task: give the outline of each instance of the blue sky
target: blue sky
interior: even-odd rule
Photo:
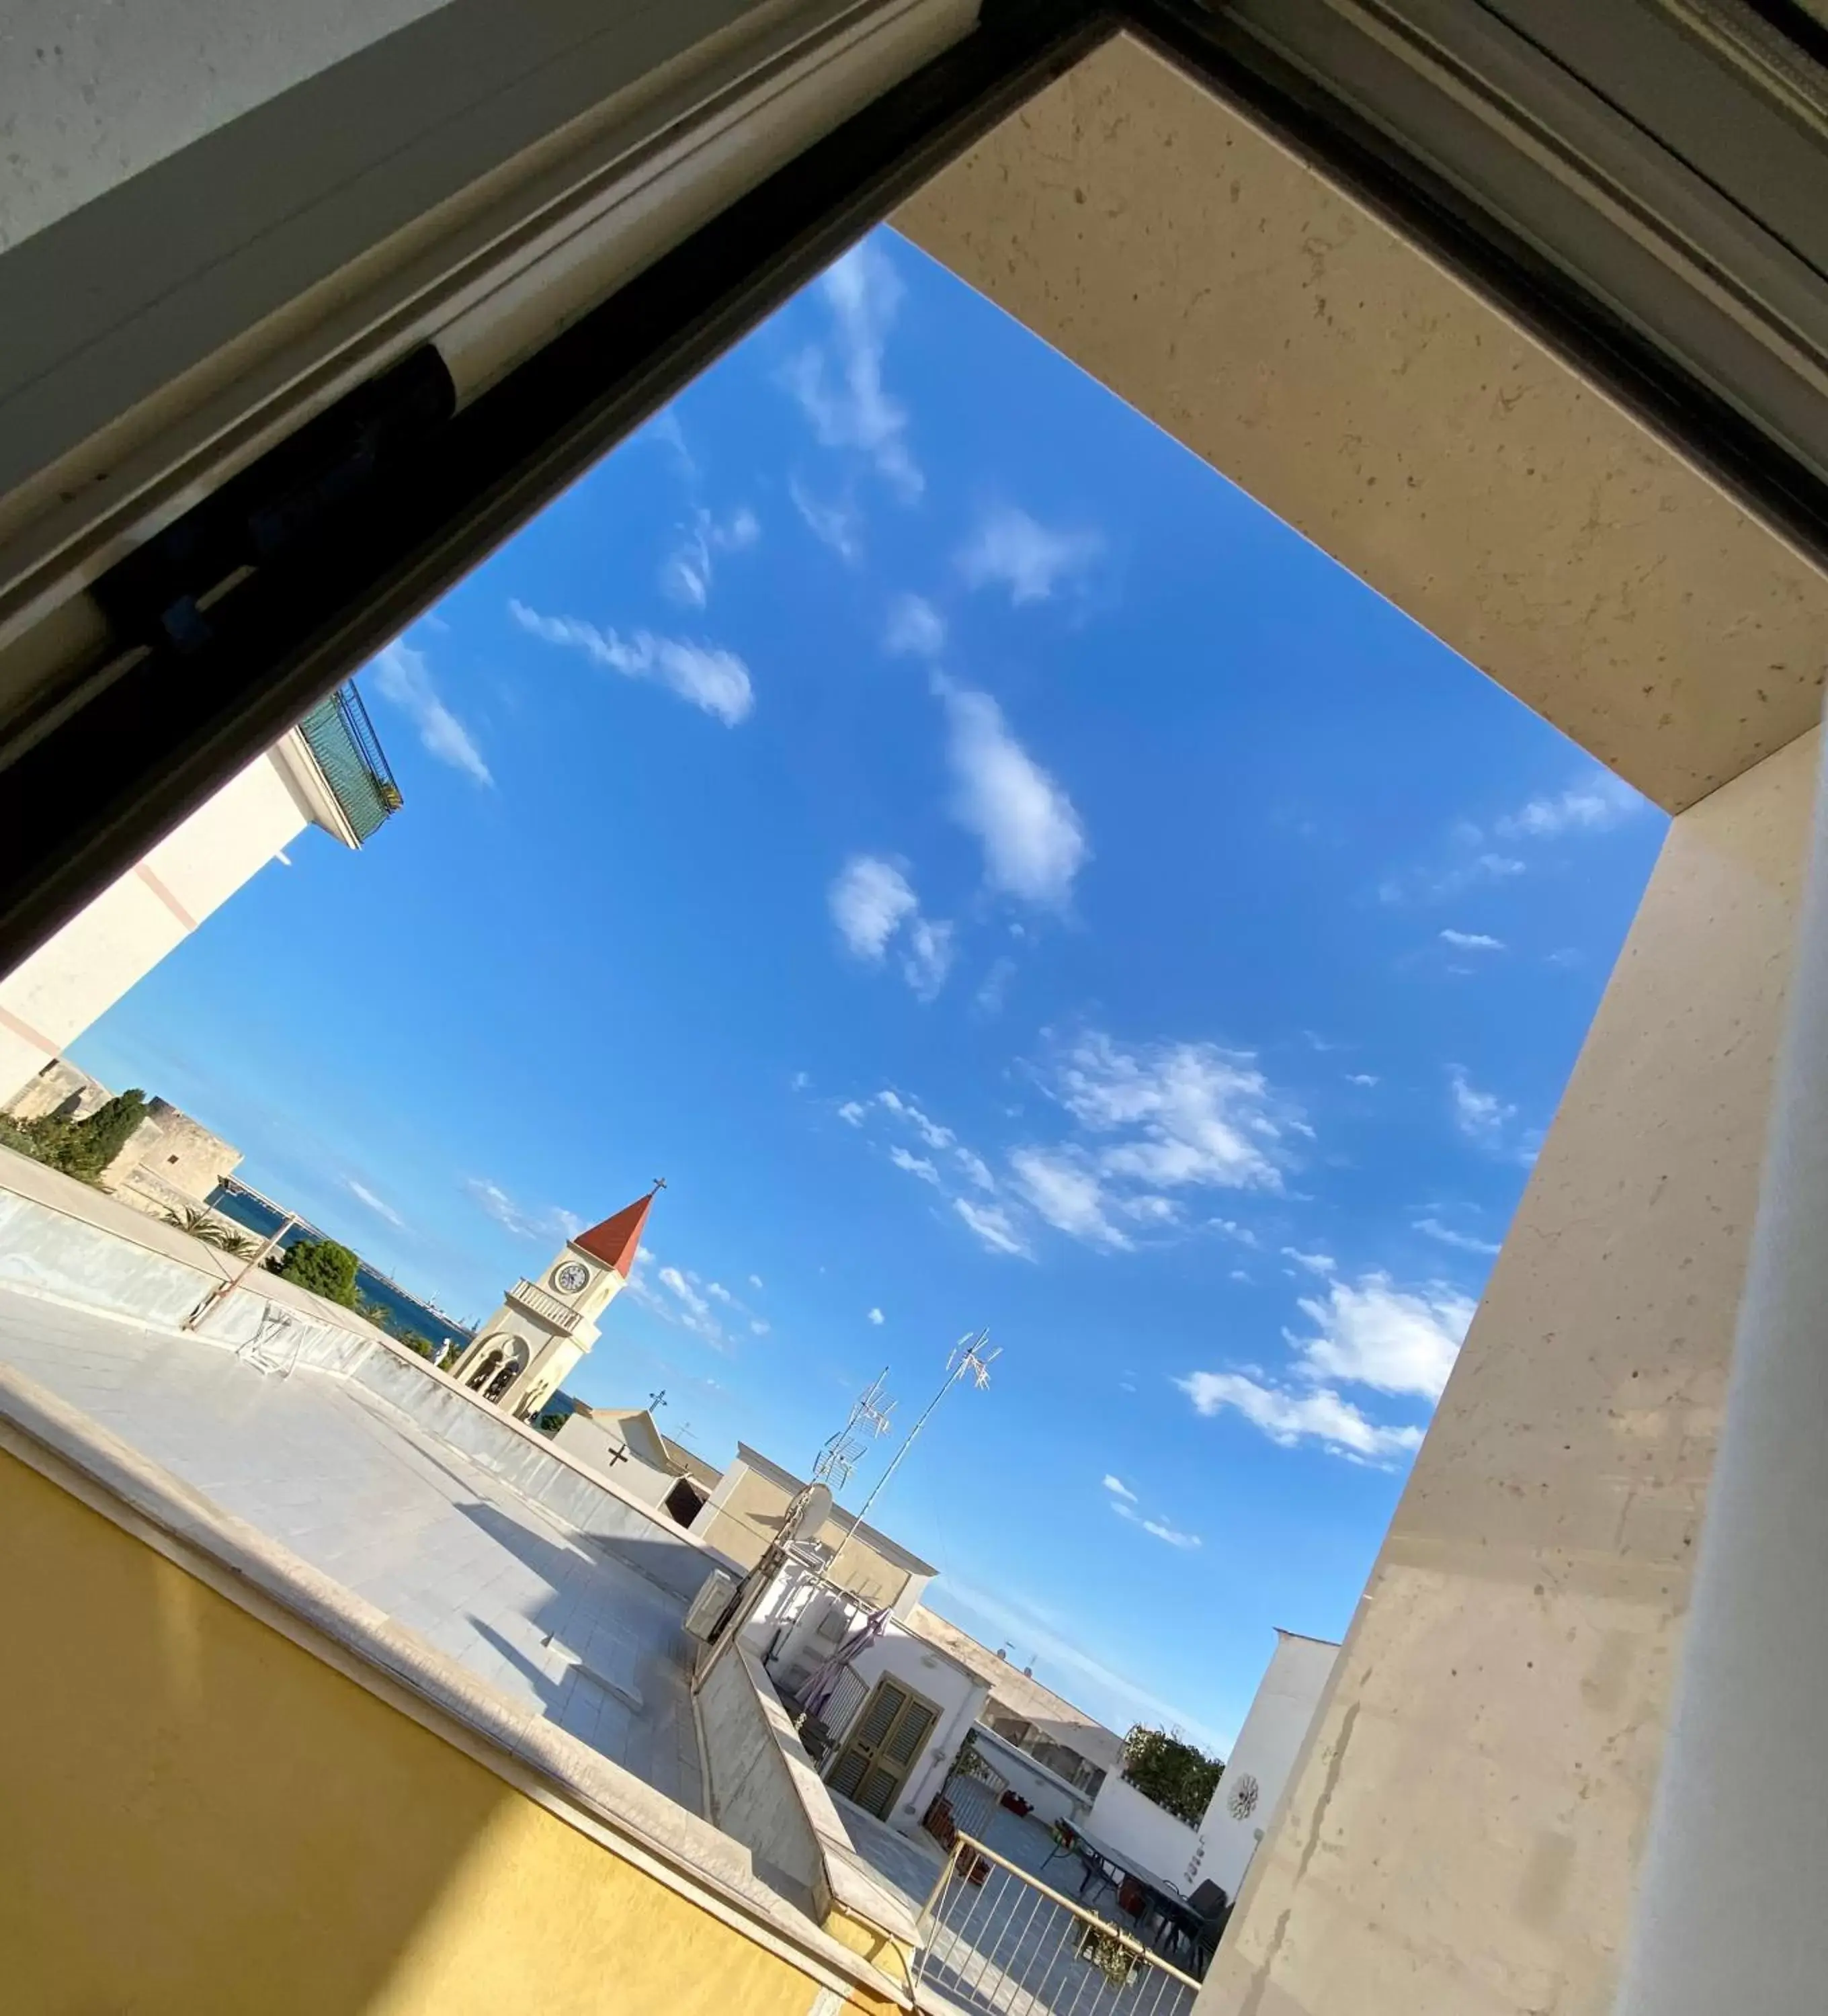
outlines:
[[[360,677],[405,790],[406,809],[358,856],[308,833],[75,1046],[92,1071],[171,1097],[246,1150],[243,1174],[459,1314],[480,1316],[563,1238],[665,1177],[646,1262],[574,1385],[599,1402],[670,1395],[663,1420],[716,1460],[741,1437],[801,1467],[883,1364],[906,1421],[932,1393],[954,1339],[983,1324],[1002,1351],[989,1390],[954,1391],[878,1507],[878,1521],[941,1567],[934,1604],[1115,1725],[1165,1719],[1222,1745],[1232,1736],[1280,1626],[1341,1633],[1661,840],[1663,818],[1289,529],[897,237],[879,232],[470,577]]]

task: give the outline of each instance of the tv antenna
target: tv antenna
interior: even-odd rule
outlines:
[[[905,1457],[941,1400],[952,1388],[968,1378],[980,1391],[988,1386],[990,1368],[1001,1352],[990,1347],[988,1330],[963,1336],[948,1358],[945,1379],[869,1493],[825,1570],[828,1579],[833,1576],[837,1564],[869,1510]]]
[[[894,1402],[886,1399],[883,1390],[888,1372],[886,1366],[869,1388],[854,1401],[844,1425],[826,1441],[813,1464],[811,1481],[827,1484],[834,1492],[841,1489],[874,1439],[891,1431]]]

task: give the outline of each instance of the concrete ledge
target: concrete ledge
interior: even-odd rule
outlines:
[[[614,1852],[775,1952],[805,1967],[842,1996],[857,1986],[911,2007],[899,1985],[805,1917],[758,1878],[747,1849],[537,1714],[498,1694],[416,1635],[187,1485],[31,1381],[0,1366],[0,1446],[365,1688],[383,1697]]]
[[[707,1766],[707,1793],[716,1823],[749,1849],[760,1873],[898,1985],[908,1984],[918,1927],[901,1899],[876,1879],[858,1856],[845,1826],[766,1673],[750,1648],[739,1640],[718,1657],[703,1682],[697,1697]]]
[[[1493,308],[1244,116],[1135,36],[1117,34],[940,171],[895,212],[894,223],[923,250],[1231,480],[1659,805],[1679,812],[1805,733],[1820,719],[1828,587],[1820,571]]]

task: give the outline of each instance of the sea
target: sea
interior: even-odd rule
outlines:
[[[466,1345],[473,1334],[472,1329],[439,1310],[434,1304],[412,1295],[398,1283],[363,1263],[358,1264],[357,1288],[363,1300],[388,1310],[405,1327],[435,1348],[447,1341]],[[286,1220],[286,1210],[259,1193],[228,1178],[207,1200],[210,1208],[243,1226],[263,1240],[271,1237]],[[302,1240],[317,1240],[331,1236],[302,1221],[287,1233],[281,1244],[286,1248]]]

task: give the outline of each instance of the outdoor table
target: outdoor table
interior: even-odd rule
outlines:
[[[1172,1922],[1178,1928],[1192,1931],[1197,1923],[1178,1888],[1134,1858],[1113,1849],[1080,1828],[1074,1827],[1078,1851],[1087,1864],[1087,1883],[1096,1873],[1121,1893],[1124,1877],[1130,1877],[1145,1892],[1145,1917],[1151,1904],[1165,1925]],[[1086,1884],[1081,1883],[1081,1892],[1083,1895]]]

